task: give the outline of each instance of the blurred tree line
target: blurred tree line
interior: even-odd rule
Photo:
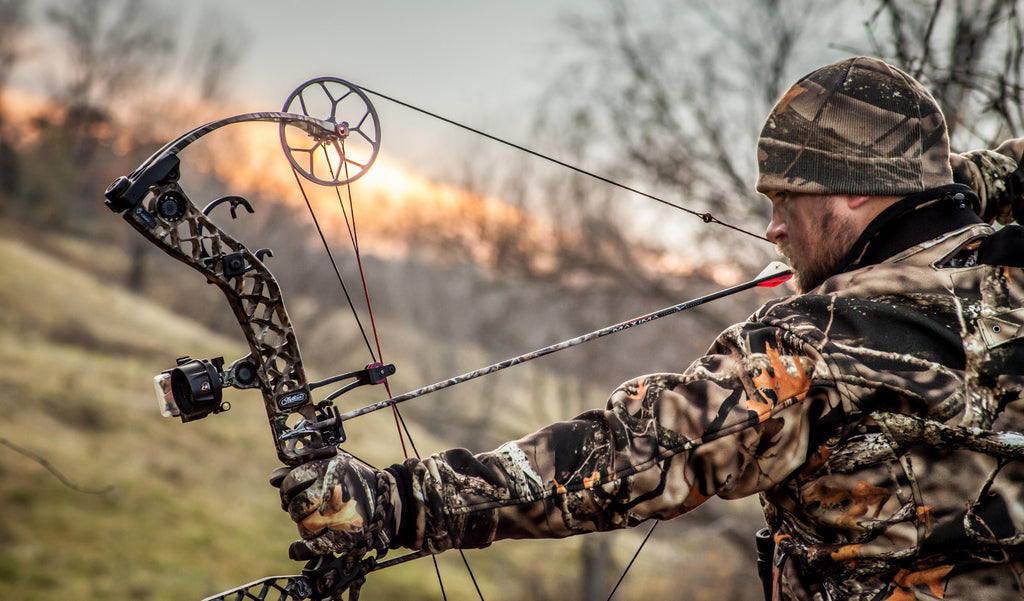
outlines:
[[[21,221],[69,231],[86,228],[97,207],[96,199],[108,182],[136,158],[132,150],[149,146],[179,128],[185,117],[223,96],[230,81],[232,67],[245,49],[245,33],[234,32],[229,36],[214,29],[217,20],[208,13],[196,27],[184,28],[178,13],[148,0],[76,0],[72,2],[31,3],[26,0],[0,0],[0,199],[5,210]],[[10,86],[13,77],[16,71],[32,72],[30,107],[22,99],[14,106]],[[190,40],[182,36],[181,31],[192,31]]]
[[[919,77],[935,94],[947,117],[955,150],[968,150],[1024,134],[1022,94],[1024,21],[1016,0],[851,0],[824,3],[807,0],[735,0],[637,3],[603,0],[583,14],[567,15],[556,69],[544,97],[533,112],[537,147],[573,163],[759,233],[767,220],[767,204],[753,192],[755,139],[770,107],[794,79],[827,61],[854,54],[877,55]],[[400,261],[368,258],[382,284],[375,301],[425,384],[478,365],[462,365],[464,345],[502,358],[710,291],[719,266],[737,264],[736,273],[748,275],[773,254],[767,245],[693,221],[675,211],[640,208],[636,199],[583,176],[541,168],[523,156],[494,169],[485,151],[467,161],[459,185],[480,197],[495,196],[521,211],[519,219],[489,219],[486,213],[454,223],[427,211],[406,213],[396,234],[418,251]],[[0,217],[30,227],[117,242],[131,258],[107,274],[225,331],[235,327],[196,278],[170,282],[147,279],[148,243],[113,220],[99,199],[111,179],[134,168],[143,154],[196,123],[196,116],[227,96],[233,66],[245,55],[245,33],[216,31],[216,17],[187,28],[167,6],[146,0],[76,0],[42,3],[0,0]],[[495,401],[513,389],[532,397],[536,422],[561,418],[602,403],[594,390],[606,390],[628,376],[659,370],[681,370],[725,326],[751,313],[750,298],[695,310],[672,324],[589,346],[543,364],[561,378],[554,388],[531,372],[493,379],[467,393],[484,399],[469,410],[459,396],[444,398],[411,414],[454,444],[480,449],[522,432]],[[277,274],[288,290],[303,290],[295,321],[318,347],[324,371],[347,359],[357,334],[333,308],[337,298],[322,290],[333,277],[319,249],[308,247],[308,222],[277,204],[240,227],[298,258]],[[754,526],[747,517],[731,519],[727,506],[701,509],[712,534],[735,546],[740,561],[753,565],[753,547],[742,543]],[[593,599],[609,587],[607,538],[584,548],[580,599]],[[22,69],[35,71],[39,104],[28,108],[13,98],[12,77]],[[530,215],[545,214],[554,225],[541,237],[531,230]],[[687,277],[664,266],[680,253],[689,265]],[[746,583],[729,598],[756,599]],[[354,259],[341,254],[342,268],[351,273]],[[700,528],[680,524],[679,537]]]
[[[850,0],[824,3],[794,0],[658,2],[638,5],[611,0],[602,2],[603,12],[567,17],[566,25],[577,52],[552,83],[551,102],[545,115],[547,124],[572,124],[575,137],[608,142],[590,146],[605,174],[614,174],[761,233],[767,220],[767,204],[754,192],[756,139],[769,109],[796,78],[828,62],[859,54],[877,56],[917,77],[932,91],[947,116],[953,149],[961,151],[988,146],[1024,132],[1022,45],[1024,34],[1020,3],[1015,0]],[[742,258],[757,257],[744,251],[751,241],[710,228],[698,228],[702,243],[719,236]]]

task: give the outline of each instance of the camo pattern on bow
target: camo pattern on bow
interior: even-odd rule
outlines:
[[[209,219],[208,212],[224,201],[232,202],[232,216],[239,204],[252,212],[252,207],[241,197],[224,197],[199,210],[179,182],[181,173],[178,153],[203,136],[230,124],[259,121],[279,123],[282,147],[297,176],[322,184],[336,186],[347,184],[365,173],[375,160],[379,146],[379,124],[374,109],[363,92],[341,79],[324,77],[308,81],[293,92],[285,104],[286,111],[295,100],[304,112],[256,112],[233,116],[202,125],[169,142],[128,175],[117,178],[105,191],[106,205],[161,250],[194,269],[223,292],[248,343],[250,354],[223,370],[223,359],[195,361],[185,358],[158,383],[167,412],[189,422],[226,409],[220,400],[221,387],[258,388],[262,394],[279,460],[292,467],[314,459],[333,456],[344,435],[335,407],[328,402],[314,402],[304,369],[297,339],[277,281],[263,263],[263,251],[252,252]],[[305,113],[306,94],[323,96],[320,106],[327,114],[321,119]],[[351,134],[360,150],[355,160],[344,144]]]

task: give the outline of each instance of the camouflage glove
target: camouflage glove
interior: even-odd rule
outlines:
[[[951,155],[950,160],[955,182],[970,186],[978,196],[981,202],[980,216],[987,223],[997,222],[1004,225],[1017,221],[1024,225],[1024,167],[1018,165],[1012,157],[990,150],[976,150],[965,153]]]
[[[387,471],[374,469],[344,452],[334,458],[310,462],[293,469],[281,478],[281,471],[271,478],[271,483],[280,488],[282,506],[296,523],[302,540],[294,542],[288,552],[293,560],[304,560],[330,553],[360,557],[373,551],[382,553],[389,549],[397,529],[402,507],[394,475]]]

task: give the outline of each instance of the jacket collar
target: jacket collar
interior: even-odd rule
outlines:
[[[867,227],[834,271],[833,275],[880,263],[913,246],[970,225],[984,223],[974,211],[974,206],[979,203],[977,197],[969,187],[961,184],[950,184],[910,195],[898,201],[879,214]]]

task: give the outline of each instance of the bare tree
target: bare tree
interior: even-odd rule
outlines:
[[[27,0],[0,0],[0,94],[6,86],[15,66],[24,53],[24,33],[28,23]]]
[[[943,108],[954,145],[964,150],[982,145],[989,145],[1022,133],[1024,121],[1024,20],[1018,0],[880,0],[866,23],[869,52],[891,60],[925,82]]]
[[[141,127],[135,135],[142,137],[176,115],[195,114],[197,105],[224,95],[232,71],[244,51],[246,36],[236,31],[230,36],[210,30],[211,24],[218,21],[214,10],[207,8],[201,16],[193,38],[185,51],[178,36],[180,20],[178,13],[148,0],[75,0],[53,4],[46,11],[47,22],[55,29],[64,69],[52,82],[55,99],[67,110],[62,125],[77,137],[77,142],[86,146],[107,132],[115,121]],[[180,72],[175,69],[176,60],[180,65]]]
[[[66,113],[63,124],[71,134],[82,158],[91,153],[93,144],[112,120],[111,107],[123,105],[128,99],[137,96],[133,92],[162,74],[175,49],[173,16],[142,0],[77,0],[51,5],[46,12],[49,23],[55,27],[60,37],[66,63],[65,74],[55,82],[55,98],[65,107]]]
[[[241,56],[245,37],[235,30],[231,37],[211,31],[206,25],[216,21],[208,9],[187,52],[182,51],[178,13],[149,0],[75,0],[50,3],[44,14],[54,41],[52,46],[57,67],[47,82],[59,112],[40,116],[36,122],[39,144],[29,152],[48,159],[25,185],[22,196],[31,198],[30,207],[47,207],[47,224],[60,227],[80,222],[97,210],[96,195],[123,168],[110,150],[113,142],[141,145],[182,130],[181,118],[194,119],[207,103],[225,92],[230,73]],[[146,241],[133,237],[132,265],[128,272],[128,285],[136,289],[144,287]],[[55,191],[42,169],[62,169],[61,188]]]
[[[754,144],[765,115],[791,80],[832,56],[838,58],[851,52],[878,55],[919,77],[932,89],[947,115],[955,148],[968,149],[1020,134],[1024,120],[1023,84],[1024,22],[1017,0],[880,0],[868,2],[813,3],[791,0],[745,2],[693,0],[683,3],[659,2],[657,7],[607,0],[601,13],[567,18],[567,39],[574,56],[552,86],[544,120],[574,125],[606,149],[600,171],[614,172],[681,203],[760,233],[767,206],[752,190],[755,173]],[[728,254],[743,261],[762,262],[769,248],[744,237],[729,236]],[[717,255],[725,251],[714,228],[693,228],[706,253]],[[865,24],[860,28],[849,28],[849,22]]]
[[[0,185],[0,199],[4,199],[17,185],[19,175],[16,152],[11,137],[8,132],[5,118],[4,91],[16,64],[21,58],[24,51],[24,40],[23,33],[28,20],[26,0],[0,0]]]
[[[827,5],[782,0],[748,3],[661,3],[656,10],[643,11],[631,4],[610,0],[598,17],[574,17],[566,20],[570,43],[579,46],[578,59],[570,62],[553,87],[549,118],[588,126],[594,139],[610,139],[604,166],[691,209],[711,212],[723,220],[761,231],[764,210],[751,188],[754,165],[754,142],[768,108],[777,98],[791,74],[809,24],[819,20]],[[733,256],[759,261],[765,256],[763,251],[737,252],[747,241],[732,241]],[[721,233],[711,227],[697,230],[706,239]]]
[[[232,36],[226,36],[219,30],[224,18],[217,9],[206,6],[201,17],[187,57],[190,65],[189,70],[196,78],[196,85],[200,98],[206,100],[219,99],[226,95],[232,72],[244,54],[248,38],[244,32],[237,31],[238,25]]]

